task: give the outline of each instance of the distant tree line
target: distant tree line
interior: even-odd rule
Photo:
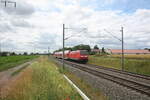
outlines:
[[[0,56],[13,56],[17,54],[14,52],[0,52]]]
[[[0,52],[0,56],[10,56],[23,55],[39,55],[39,53],[30,53],[30,54],[26,52],[22,53],[9,52],[7,52],[3,51],[5,52]]]
[[[105,50],[105,49],[103,46],[100,50],[98,46],[99,45],[95,45],[92,49],[90,46],[91,45],[79,44],[81,45],[77,45],[73,47],[65,47],[64,50],[69,50],[73,51],[78,50],[87,50],[88,51],[90,55],[103,55],[108,54]],[[62,51],[64,49],[59,49],[55,51],[54,52]]]
[[[73,47],[65,47],[64,50],[69,50],[73,51],[78,50],[87,50],[89,53],[91,51],[91,47],[88,45],[81,44]],[[54,52],[62,51],[64,49],[59,49],[55,51]]]
[[[73,47],[65,47],[64,50],[69,50],[73,51],[78,50],[86,50],[90,53],[89,54],[93,55],[97,53],[93,51],[92,50],[90,46],[90,45],[79,44],[81,45],[77,45]],[[98,46],[96,44],[93,49],[95,50],[99,50],[100,51]],[[105,52],[104,46],[101,50],[102,53],[106,53]],[[54,52],[62,51],[64,49],[59,49],[55,51]]]
[[[143,50],[149,50],[150,52],[150,48],[146,48]]]

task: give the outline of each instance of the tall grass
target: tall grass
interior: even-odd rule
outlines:
[[[70,85],[59,72],[56,66],[53,62],[49,62],[46,57],[42,57],[36,62],[22,72],[17,80],[11,83],[9,91],[7,95],[5,96],[3,96],[3,100],[82,100],[82,98],[80,96]]]
[[[150,75],[150,60],[148,59],[133,59],[129,58],[131,59],[126,58],[125,61],[125,70],[131,72],[142,74],[146,75]],[[105,56],[90,56],[89,58],[89,62],[87,63],[92,64],[93,64],[102,66],[107,67],[118,69],[121,69],[121,60],[120,58],[116,58],[109,56],[111,57]]]
[[[30,60],[35,58],[39,56],[8,56],[6,57],[0,57],[0,71],[2,71],[16,66]]]

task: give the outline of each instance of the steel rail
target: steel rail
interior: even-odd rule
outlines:
[[[91,66],[99,69],[110,70],[108,71],[116,72],[122,74],[130,75],[131,76],[140,78],[145,79],[150,81],[150,76],[146,75],[144,75],[132,72],[124,71],[112,68],[109,68],[101,66],[90,64],[86,64],[87,66]]]
[[[143,84],[136,81],[131,80],[117,76],[113,75],[108,74],[110,73],[101,72],[95,69],[91,68],[90,67],[86,65],[86,67],[84,64],[84,66],[80,64],[75,63],[67,61],[65,61],[65,63],[81,70],[89,73],[95,76],[100,77],[113,82],[129,88],[133,90],[137,90],[136,91],[146,95],[149,96],[150,96],[150,86],[148,85]]]

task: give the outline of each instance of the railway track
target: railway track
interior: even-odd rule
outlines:
[[[98,77],[100,77],[113,82],[121,85],[130,89],[135,90],[150,97],[150,76],[141,75],[128,72],[124,71],[116,70],[111,68],[107,68],[94,65],[88,64],[79,64],[74,62],[66,61],[65,62],[65,63],[81,70],[89,73]],[[60,59],[59,61],[61,61]]]
[[[109,68],[101,66],[90,64],[86,64],[87,66],[91,66],[97,68],[107,70],[114,72],[123,74],[128,75],[135,77],[136,77],[148,80],[150,81],[150,76],[146,75],[139,74],[131,72],[123,71],[112,68]]]

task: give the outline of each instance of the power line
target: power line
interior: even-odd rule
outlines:
[[[66,40],[72,37],[74,35],[68,36],[70,37],[65,38],[65,30],[68,29],[74,30],[78,29],[82,29],[79,33],[85,30],[87,30],[87,28],[67,28],[66,29],[65,24],[63,24],[63,55],[62,55],[63,57],[62,61],[63,63],[63,70],[65,66],[64,65],[65,65],[64,62],[64,56],[65,58],[64,53],[65,41]]]
[[[124,34],[123,27],[121,27],[122,39],[122,63],[121,61],[122,65],[122,70],[124,70]]]
[[[10,1],[4,0],[6,1],[1,1],[1,3],[4,3],[6,9],[7,5],[7,3],[13,3],[15,8],[16,8],[17,4],[16,6],[16,2]]]
[[[110,32],[105,29],[103,30],[108,33],[113,37],[119,40],[119,41],[123,41],[122,40],[112,34],[110,33],[112,32]]]
[[[110,32],[105,29],[103,30],[106,31],[108,33],[113,37],[118,40],[121,41],[122,45],[122,55],[121,60],[122,72],[124,69],[124,34],[123,27],[121,27],[121,31],[120,29],[121,33],[122,39],[119,39],[119,38],[115,36]]]

